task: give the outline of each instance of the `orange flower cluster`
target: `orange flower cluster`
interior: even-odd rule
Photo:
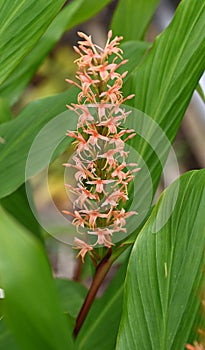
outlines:
[[[77,131],[67,131],[68,136],[74,138],[75,150],[71,163],[63,164],[67,167],[75,169],[76,188],[66,184],[70,193],[74,196],[73,203],[73,212],[65,210],[62,212],[73,217],[72,223],[76,226],[78,233],[82,235],[86,232],[86,242],[76,237],[74,242],[83,261],[87,252],[92,255],[93,248],[98,244],[109,248],[113,245],[111,237],[119,231],[126,232],[126,219],[136,212],[126,212],[124,205],[128,199],[128,184],[133,178],[133,173],[139,170],[136,163],[127,164],[126,159],[129,153],[125,151],[125,142],[136,134],[133,129],[124,129],[123,124],[129,114],[122,106],[123,101],[133,98],[134,94],[124,98],[121,91],[123,80],[127,73],[120,74],[117,69],[128,61],[122,59],[122,50],[118,47],[122,37],[117,37],[111,40],[112,32],[109,31],[107,41],[104,48],[94,45],[91,38],[83,33],[78,33],[83,40],[79,42],[79,47],[73,47],[80,57],[76,60],[78,67],[77,78],[80,83],[67,79],[67,82],[75,85],[81,90],[78,96],[78,103],[67,107],[78,115]]]

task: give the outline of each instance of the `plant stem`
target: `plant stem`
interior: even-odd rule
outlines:
[[[108,252],[96,268],[96,272],[94,277],[92,283],[85,300],[83,304],[76,320],[76,323],[73,334],[75,338],[76,338],[81,328],[90,309],[92,305],[98,290],[107,274],[114,261],[131,245],[127,244],[129,245],[123,245],[119,246],[113,253],[111,247],[108,251]]]
[[[78,334],[83,324],[89,310],[94,300],[98,290],[101,285],[111,266],[113,262],[113,259],[110,259],[112,253],[112,249],[110,248],[105,256],[99,264],[96,269],[96,272],[92,282],[91,286],[84,302],[79,313],[76,321],[76,325],[73,333],[75,338]]]

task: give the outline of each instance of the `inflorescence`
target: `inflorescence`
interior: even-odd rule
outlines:
[[[73,213],[66,210],[62,211],[73,218],[72,222],[76,227],[78,234],[86,236],[85,240],[75,237],[74,242],[83,261],[87,251],[93,257],[94,247],[98,245],[110,248],[114,245],[111,237],[121,231],[126,232],[126,218],[136,213],[124,210],[126,201],[128,201],[128,185],[133,178],[133,174],[139,170],[136,163],[126,163],[129,152],[125,151],[125,142],[136,135],[134,129],[124,129],[123,125],[130,112],[125,112],[122,105],[126,100],[130,99],[135,95],[130,95],[124,98],[121,90],[123,82],[123,78],[127,75],[127,71],[121,74],[116,70],[128,61],[122,58],[122,51],[118,46],[123,37],[116,37],[111,41],[112,32],[110,30],[104,49],[92,43],[91,37],[81,32],[77,33],[83,40],[78,42],[79,46],[74,48],[80,57],[76,60],[78,67],[77,77],[79,84],[67,78],[67,82],[75,85],[81,90],[78,96],[78,103],[66,106],[78,115],[77,130],[66,132],[69,137],[74,138],[75,152],[72,158],[72,162],[63,164],[67,167],[75,169],[76,188],[66,183],[68,190],[73,196]]]

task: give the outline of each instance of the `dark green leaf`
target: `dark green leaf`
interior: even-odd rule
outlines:
[[[40,244],[33,236],[29,235],[25,229],[17,224],[13,220],[1,207],[0,210],[1,219],[0,224],[1,239],[0,246],[0,268],[1,284],[5,292],[5,319],[16,339],[21,350],[43,350],[47,349],[51,350],[68,349],[72,349],[71,329],[69,328],[63,313],[52,276],[49,264],[44,251]]]
[[[24,0],[4,1],[1,0],[0,5],[0,21],[1,25],[0,34],[0,50],[1,54],[0,63],[0,86],[20,62],[26,54],[28,54],[45,31],[66,0],[56,0],[54,3],[52,0],[38,1],[32,0],[28,1]],[[17,80],[15,84],[18,84]]]
[[[17,118],[10,122],[4,124],[0,126],[0,134],[6,142],[0,145],[0,166],[1,170],[0,177],[0,197],[3,197],[11,193],[19,187],[25,180],[25,166],[29,150],[35,137],[48,122],[66,109],[65,104],[76,100],[76,90],[70,90],[67,92],[54,96],[33,102],[23,109]],[[60,117],[59,123],[55,124],[56,131],[52,128],[52,138],[50,139],[51,135],[45,134],[45,138],[43,143],[39,145],[38,154],[36,154],[36,163],[32,165],[38,171],[46,166],[44,154],[52,145],[57,146],[60,141],[64,138],[67,129],[70,128],[75,127],[76,117],[72,118],[68,110],[65,114]],[[67,138],[69,143],[71,138]],[[43,164],[41,161],[43,156]],[[49,159],[46,159],[48,163],[49,163]]]
[[[40,227],[38,222],[32,212],[27,199],[26,194],[25,185],[23,185],[10,195],[0,200],[1,205],[11,214],[23,225],[37,237],[41,239],[42,239],[42,237]]]
[[[154,349],[167,350],[184,349],[186,343],[193,341],[193,331],[202,325],[196,323],[200,317],[202,284],[204,279],[204,267],[205,231],[204,221],[205,201],[205,169],[198,171],[194,171],[187,173],[177,180],[164,192],[149,219],[139,235],[136,241],[130,257],[125,289],[124,310],[120,329],[117,349]]]
[[[70,280],[62,279],[55,279],[56,285],[62,305],[64,312],[68,313],[72,317],[76,318],[87,293],[87,289],[82,285],[79,283]]]

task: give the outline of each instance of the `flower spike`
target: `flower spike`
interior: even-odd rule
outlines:
[[[67,132],[68,136],[74,138],[75,154],[72,158],[72,162],[63,164],[67,167],[72,167],[75,171],[76,186],[66,185],[68,191],[72,192],[73,204],[73,212],[64,210],[63,212],[73,218],[72,222],[76,227],[78,232],[87,234],[86,242],[74,237],[75,249],[79,249],[78,256],[81,256],[83,262],[86,253],[93,255],[92,251],[97,244],[111,249],[114,244],[111,239],[119,232],[126,232],[126,219],[137,212],[127,212],[124,208],[128,198],[128,184],[133,178],[133,174],[139,170],[136,163],[126,163],[129,152],[125,151],[125,142],[135,136],[135,129],[125,129],[123,125],[130,112],[125,112],[121,104],[135,95],[124,97],[121,90],[124,78],[128,72],[120,74],[117,69],[128,62],[122,58],[123,51],[119,46],[122,36],[111,39],[113,31],[109,31],[104,49],[94,44],[91,37],[81,32],[77,33],[81,39],[78,46],[73,48],[79,57],[76,61],[78,68],[77,75],[78,83],[68,79],[66,81],[77,86],[81,90],[78,95],[78,103],[67,107],[78,115],[77,130]]]

